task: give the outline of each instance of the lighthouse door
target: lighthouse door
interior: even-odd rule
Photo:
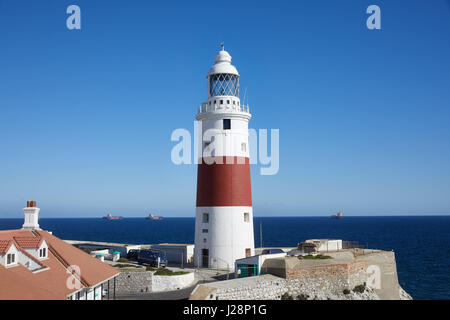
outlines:
[[[204,268],[208,268],[209,266],[209,250],[207,249],[202,249],[202,265]]]

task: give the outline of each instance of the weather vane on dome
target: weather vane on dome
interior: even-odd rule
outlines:
[[[221,46],[223,51],[224,51],[224,42],[223,42],[219,45]]]

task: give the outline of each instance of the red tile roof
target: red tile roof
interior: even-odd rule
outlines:
[[[12,240],[0,240],[0,254],[5,254],[9,249],[12,243]]]
[[[49,247],[48,254],[48,259],[40,260],[33,257],[33,260],[40,264],[45,270],[38,272],[33,272],[21,265],[6,268],[0,265],[0,299],[36,299],[43,300],[66,299],[68,295],[77,291],[77,288],[68,287],[66,283],[81,283],[82,287],[93,287],[112,278],[121,272],[117,269],[112,267],[91,256],[83,251],[73,246],[43,230],[36,230],[32,231],[20,229],[22,230],[12,230],[0,231],[0,249],[5,248],[7,243],[12,243],[14,240],[20,251],[30,257],[31,255],[21,248],[21,243],[26,246],[40,244],[44,239]],[[69,266],[77,266],[80,271],[80,276],[71,274],[68,270]]]
[[[25,248],[39,248],[42,242],[43,242],[43,238],[42,237],[38,237],[35,236],[31,237],[14,237],[14,239],[18,244],[20,247]]]

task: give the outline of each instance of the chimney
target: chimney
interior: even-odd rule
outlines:
[[[38,217],[40,209],[36,207],[36,201],[27,201],[27,207],[23,209],[24,211],[24,220],[23,229],[28,229],[32,230],[37,229],[39,230]]]

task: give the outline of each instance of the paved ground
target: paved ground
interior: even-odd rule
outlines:
[[[188,288],[172,291],[153,293],[138,293],[131,295],[116,296],[116,300],[187,300],[191,292],[192,292],[196,285],[195,285]]]
[[[228,274],[224,271],[220,271],[209,269],[200,269],[195,272],[195,284],[187,288],[182,289],[174,291],[159,292],[153,293],[141,293],[122,295],[117,295],[116,298],[118,300],[187,300],[191,292],[193,291],[197,284],[217,281],[230,279],[234,276],[232,274]]]

